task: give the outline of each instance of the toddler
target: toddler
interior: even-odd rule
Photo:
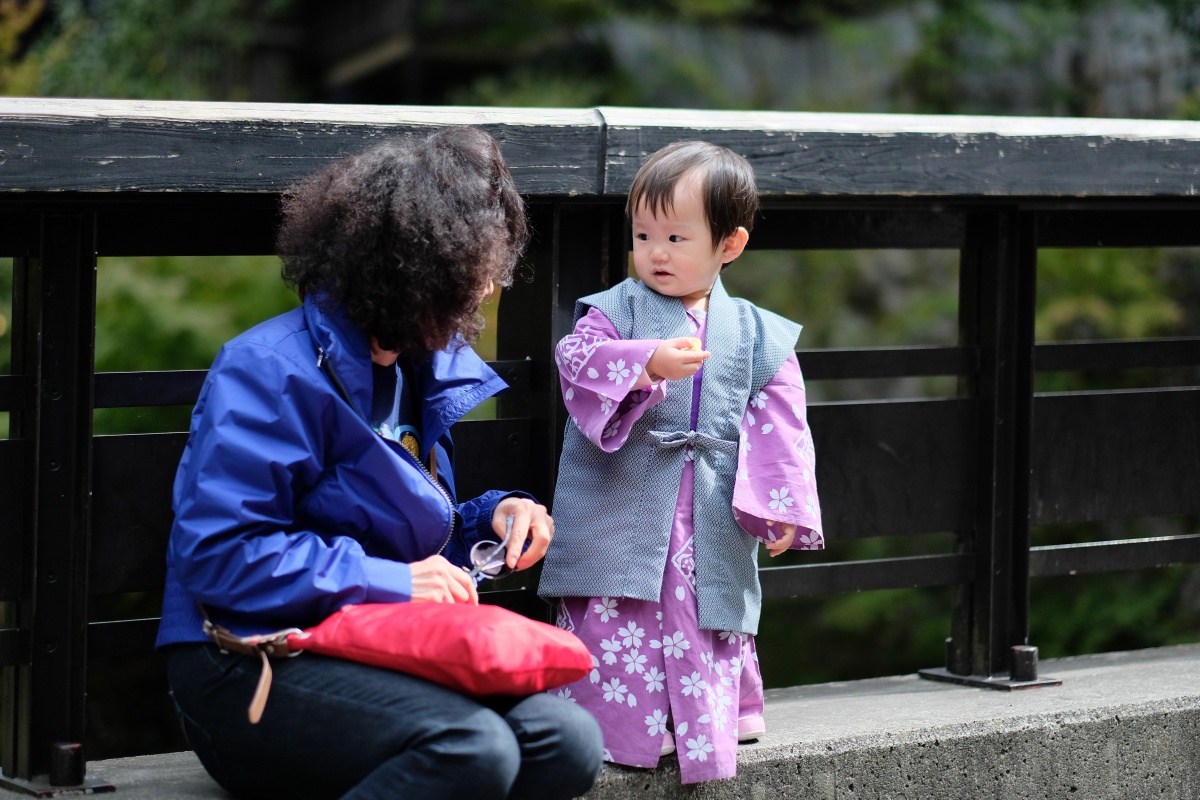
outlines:
[[[793,350],[801,326],[725,293],[719,273],[744,250],[759,204],[749,162],[725,148],[702,142],[679,142],[654,153],[635,177],[628,200],[636,278],[577,301],[575,329],[555,349],[569,422],[567,426],[553,510],[557,531],[545,561],[538,593],[558,600],[558,625],[578,635],[593,650],[594,671],[558,693],[591,711],[602,727],[607,761],[647,768],[677,748],[683,784],[735,775],[737,744],[764,733],[762,680],[753,643],[761,608],[756,549],[762,541],[772,558],[787,549],[821,549],[824,545],[814,473],[814,449],[806,418],[804,382]]]

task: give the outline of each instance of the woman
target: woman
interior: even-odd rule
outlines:
[[[507,285],[527,237],[524,208],[495,141],[478,130],[454,127],[423,137],[385,141],[326,169],[287,194],[278,242],[284,278],[303,299],[302,307],[261,324],[224,345],[212,367],[193,413],[190,436],[176,476],[165,598],[157,646],[167,655],[170,686],[190,742],[210,775],[238,797],[388,798],[451,797],[571,797],[588,791],[600,769],[601,743],[596,722],[574,705],[541,693],[527,698],[479,701],[412,676],[312,654],[275,661],[269,700],[258,724],[250,724],[246,709],[262,670],[256,657],[220,650],[203,632],[204,617],[240,636],[315,624],[347,603],[478,602],[474,583],[461,567],[472,543],[497,538],[513,517],[506,564],[520,570],[543,558],[554,528],[545,508],[523,493],[497,491],[457,504],[451,467],[450,425],[505,385],[467,345],[483,327],[478,308],[496,284]]]

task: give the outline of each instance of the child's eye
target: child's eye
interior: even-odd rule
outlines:
[[[684,237],[680,235],[669,235],[669,241],[673,243],[678,243],[684,241]]]
[[[641,241],[645,241],[649,238],[646,233],[635,233],[634,238]]]

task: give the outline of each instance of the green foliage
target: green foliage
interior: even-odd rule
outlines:
[[[980,58],[979,40],[988,41],[1000,34],[1000,29],[991,18],[982,4],[974,0],[936,0],[934,15],[921,24],[919,48],[899,76],[898,84],[914,97],[916,111],[928,113],[962,113],[963,92],[961,82],[968,69],[968,64]],[[979,65],[985,71],[994,64]]]
[[[1038,644],[1043,658],[1135,649],[1195,642],[1200,628],[1200,609],[1196,602],[1200,573],[1193,567],[1178,566],[1138,572],[1036,580],[1031,585],[1031,642]]]
[[[230,337],[259,321],[295,305],[296,297],[281,284],[278,260],[273,257],[154,257],[101,259],[98,265],[96,359],[97,371],[129,371],[147,369],[202,369],[208,366],[220,345]]]
[[[925,589],[921,590],[890,590],[810,598],[795,598],[765,602],[763,620],[756,643],[765,685],[769,688],[911,673],[921,668],[944,666],[944,639],[948,635],[950,601],[947,589]]]
[[[748,250],[722,274],[730,293],[747,299],[805,325],[798,344],[802,348],[841,348],[901,345],[954,345],[957,340],[957,251],[761,251]],[[952,379],[938,377],[895,381],[846,381],[809,383],[809,401],[847,400],[885,397],[954,395],[956,385]]]
[[[36,66],[19,57],[24,43],[45,9],[45,0],[0,0],[0,87],[23,87],[36,85],[37,75]]]
[[[731,292],[805,324],[800,345],[806,348],[882,346],[894,344],[954,344],[957,333],[957,252],[946,251],[748,251],[725,271],[721,277]]]
[[[1200,6],[1193,0],[1148,0],[1161,7],[1167,14],[1174,28],[1192,39],[1195,46],[1200,46]]]
[[[88,3],[83,0],[63,0],[55,4],[50,28],[21,55],[6,54],[7,71],[0,71],[0,93],[11,95],[60,96],[193,100],[246,98],[245,75],[238,76],[236,68],[254,43],[257,25],[277,18],[289,9],[292,0],[204,0],[106,0],[102,3]]]
[[[278,259],[271,257],[155,257],[100,259],[97,271],[97,325],[95,341],[96,372],[113,372],[170,369],[207,369],[221,344],[251,326],[295,306],[298,300],[280,280]],[[96,433],[185,430],[189,409],[161,409],[97,410],[94,421]]]
[[[628,104],[636,101],[636,92],[618,76],[603,78],[587,72],[565,71],[551,71],[531,66],[522,66],[505,73],[488,75],[451,93],[450,99],[453,104],[514,107],[577,108]]]
[[[1194,335],[1198,332],[1187,321],[1189,302],[1194,309],[1200,292],[1200,253],[1190,250],[1146,249],[1046,249],[1039,251],[1035,337],[1037,341],[1112,340]],[[1134,370],[1118,373],[1040,373],[1035,376],[1037,391],[1068,391],[1178,385],[1196,382],[1196,370]]]
[[[1146,338],[1173,334],[1182,318],[1182,311],[1172,295],[1162,273],[1163,253],[1156,250],[1069,249],[1043,249],[1038,256],[1039,290],[1035,334],[1039,341],[1081,339]]]
[[[917,112],[955,114],[1018,114],[1104,116],[1103,86],[1085,70],[1069,70],[1066,78],[1053,75],[1050,55],[1066,45],[1076,58],[1085,58],[1094,48],[1084,16],[1106,9],[1140,12],[1157,6],[1165,11],[1173,28],[1191,40],[1194,51],[1200,52],[1200,12],[1194,0],[1010,0],[1006,2],[984,2],[980,0],[936,0],[920,25],[918,47],[897,75],[896,85],[906,107]],[[1025,95],[1019,98],[1014,95],[1016,86],[1024,86]]]

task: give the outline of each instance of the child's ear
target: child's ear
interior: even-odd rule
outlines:
[[[747,229],[744,227],[738,227],[735,232],[725,238],[721,246],[721,264],[727,264],[740,256],[746,246],[749,236]]]

